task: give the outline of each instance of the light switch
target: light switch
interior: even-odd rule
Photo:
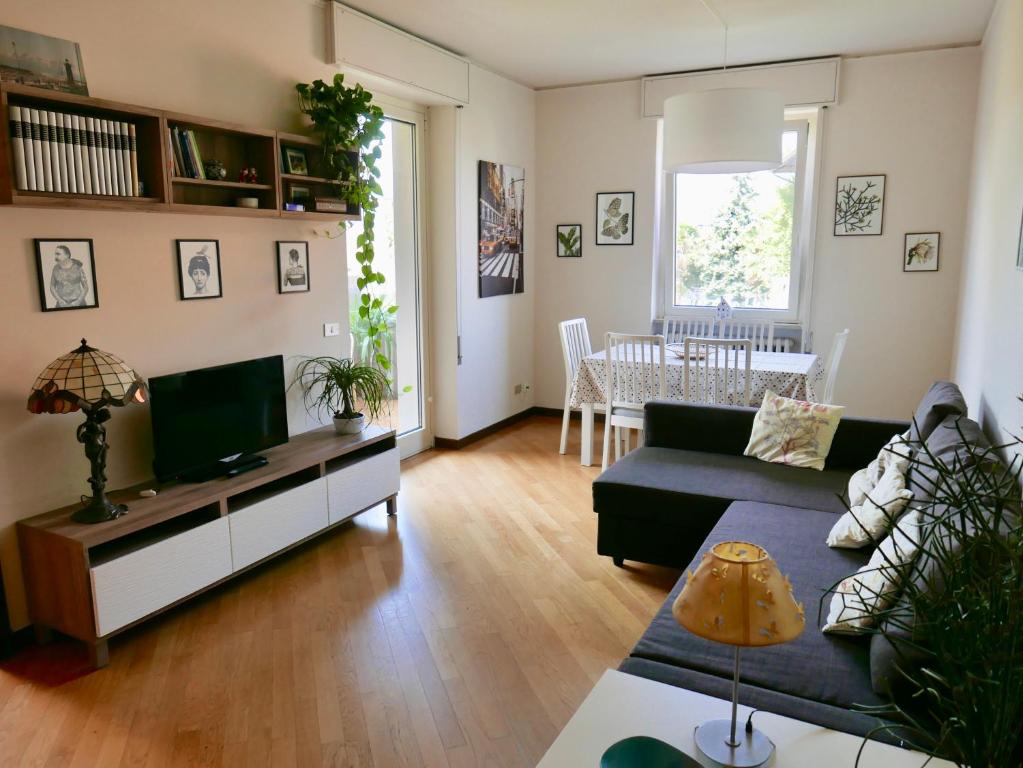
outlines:
[[[323,326],[323,333],[324,337],[335,337],[340,335],[340,323],[325,323]]]

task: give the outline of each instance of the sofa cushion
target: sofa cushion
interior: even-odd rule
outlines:
[[[841,406],[813,403],[780,396],[768,389],[755,418],[749,442],[743,454],[765,461],[790,466],[823,470],[839,423],[845,408]]]
[[[966,403],[960,390],[955,383],[947,381],[936,381],[922,400],[916,410],[911,428],[911,441],[916,442],[921,442],[927,439],[939,424],[949,415],[963,416],[967,413]]]
[[[907,488],[913,492],[915,505],[925,504],[931,501],[935,496],[939,473],[935,467],[937,462],[949,467],[954,466],[957,461],[965,465],[971,463],[971,454],[985,451],[991,446],[978,423],[964,416],[950,415],[941,421],[915,451],[907,472]]]
[[[686,515],[704,515],[715,521],[733,500],[758,501],[841,513],[846,510],[840,498],[848,485],[849,473],[841,470],[818,471],[763,462],[750,457],[665,448],[641,447],[629,453],[596,479],[593,485],[594,508],[598,513],[625,516],[639,520],[664,520]]]
[[[741,680],[751,685],[838,707],[883,703],[871,688],[868,639],[824,635],[818,627],[819,608],[824,592],[867,562],[867,555],[861,551],[829,549],[823,542],[834,520],[834,513],[758,503],[736,502],[729,507],[704,544],[692,567],[696,566],[702,551],[721,541],[746,540],[765,547],[791,581],[796,598],[806,605],[807,625],[802,635],[790,643],[749,650],[743,656]],[[733,648],[697,637],[681,628],[672,617],[671,607],[685,580],[680,580],[630,655],[729,679],[733,669]]]

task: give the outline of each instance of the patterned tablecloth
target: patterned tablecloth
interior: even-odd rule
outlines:
[[[769,389],[779,395],[802,400],[816,401],[815,387],[823,377],[823,367],[817,355],[811,354],[768,352],[753,352],[751,356],[751,405],[760,406],[765,392]],[[607,398],[605,352],[601,351],[592,354],[582,360],[574,381],[571,399],[571,407],[579,407],[585,403],[605,403]],[[683,400],[684,361],[668,350],[666,357],[666,376],[667,398]],[[740,371],[740,384],[744,383],[744,373]]]

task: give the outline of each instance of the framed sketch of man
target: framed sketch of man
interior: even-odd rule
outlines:
[[[36,261],[42,311],[72,310],[98,307],[98,290],[96,282],[92,239],[35,239]]]
[[[308,242],[300,241],[277,241],[277,261],[278,293],[308,292],[310,288],[310,275]]]
[[[217,298],[222,297],[222,279],[219,254],[219,240],[187,240],[177,239],[176,243],[177,249],[180,296],[182,300]]]

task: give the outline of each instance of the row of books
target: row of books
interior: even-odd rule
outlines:
[[[173,159],[173,171],[175,176],[196,179],[206,179],[206,174],[194,131],[187,129],[180,129],[176,127],[168,127],[168,137],[170,154]]]
[[[140,196],[141,192],[137,161],[135,125],[126,122],[11,105],[9,109],[15,182],[19,190],[95,195]]]

